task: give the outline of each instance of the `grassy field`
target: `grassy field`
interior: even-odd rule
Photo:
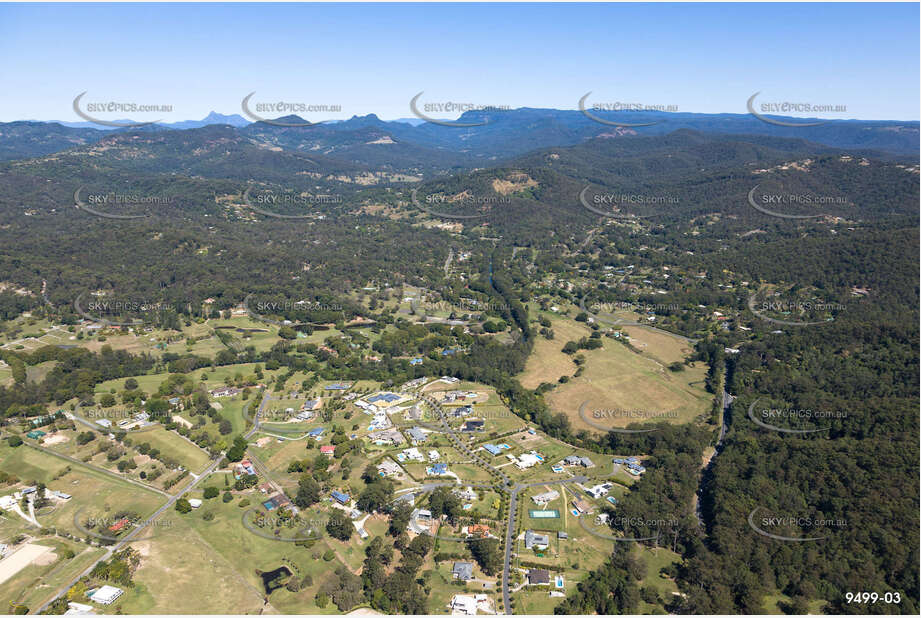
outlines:
[[[138,548],[146,554],[136,575],[137,589],[128,593],[122,609],[127,613],[220,613],[230,607],[241,613],[339,613],[335,606],[317,608],[313,601],[316,592],[340,561],[357,571],[364,558],[364,544],[355,537],[349,544],[325,538],[306,548],[257,536],[244,527],[241,520],[244,511],[236,501],[226,504],[217,499],[210,501],[198,511],[176,517],[177,522],[169,532],[149,544],[139,543]],[[296,593],[280,588],[269,597],[267,607],[263,608],[264,591],[255,570],[269,571],[284,564],[300,578],[310,574],[314,583]],[[318,520],[326,507],[321,504],[303,515]],[[320,558],[327,549],[333,549],[335,557],[330,563]],[[175,556],[193,554],[181,564],[176,565]],[[202,514],[209,511],[216,515],[213,521],[205,521]],[[368,527],[372,534],[381,533],[370,521]]]
[[[622,328],[629,336],[631,344],[642,351],[644,355],[648,355],[663,364],[668,364],[674,362],[681,362],[686,357],[693,352],[693,346],[681,339],[664,333],[640,327],[628,327]]]
[[[101,548],[90,548],[80,544],[67,542],[54,537],[34,539],[33,544],[44,545],[54,548],[53,553],[44,555],[41,560],[33,563],[20,571],[13,577],[0,585],[0,603],[4,608],[9,607],[9,603],[18,603],[34,609],[55,594],[59,588],[69,581],[105,552]],[[70,559],[64,558],[62,553],[66,548],[74,552],[75,556]]]
[[[602,349],[583,351],[586,361],[584,374],[546,393],[545,398],[553,410],[564,412],[569,418],[575,430],[584,429],[597,432],[602,430],[587,423],[580,417],[579,408],[584,402],[586,416],[596,424],[614,427],[623,427],[632,423],[662,420],[677,423],[685,423],[706,412],[713,397],[702,388],[706,370],[701,362],[680,372],[673,372],[649,355],[636,353],[614,339],[604,338]]]
[[[28,366],[26,368],[26,375],[27,381],[38,383],[42,382],[49,372],[57,365],[58,361],[47,361],[40,364]]]
[[[114,613],[118,607],[121,612],[133,614],[165,614],[188,613],[213,614],[224,613],[230,608],[239,613],[258,613],[264,609],[262,590],[257,587],[257,580],[251,568],[254,564],[254,556],[241,546],[241,553],[224,555],[217,551],[203,538],[200,527],[216,528],[221,524],[204,522],[199,511],[181,516],[172,511],[163,515],[174,520],[173,525],[162,527],[164,532],[153,539],[132,544],[142,554],[140,566],[134,576],[135,586],[128,589],[120,602],[105,608],[105,613]],[[239,527],[239,514],[235,513],[236,518],[231,518]],[[242,554],[247,556],[245,563],[238,560]]]
[[[207,453],[195,445],[180,436],[161,427],[139,433],[134,438],[136,443],[147,442],[153,447],[159,449],[162,454],[174,458],[185,468],[193,472],[197,472],[205,468],[210,460]]]
[[[14,448],[0,446],[0,469],[8,473],[17,475],[24,483],[43,482],[52,490],[59,490],[73,496],[68,502],[54,501],[51,510],[42,510],[37,519],[43,526],[57,528],[81,536],[85,536],[74,524],[74,516],[78,515],[80,519],[95,517],[106,519],[119,510],[129,510],[143,517],[154,511],[164,500],[163,496],[97,472],[25,446]],[[9,522],[18,524],[11,513]]]
[[[541,336],[536,337],[533,351],[526,363],[524,372],[518,378],[524,387],[532,389],[536,388],[542,383],[556,384],[561,376],[570,376],[576,371],[576,365],[572,362],[572,357],[562,352],[563,346],[569,341],[576,341],[591,334],[591,330],[583,324],[570,319],[560,317],[548,312],[540,312],[541,316],[551,320],[554,339],[549,340]]]

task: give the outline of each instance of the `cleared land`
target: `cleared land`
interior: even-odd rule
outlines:
[[[634,328],[627,332],[636,331],[636,340],[631,334],[631,343],[641,352],[636,352],[617,340],[607,337],[602,338],[603,348],[595,350],[580,350],[586,361],[582,375],[554,388],[544,395],[552,410],[566,413],[575,428],[599,432],[604,430],[583,421],[579,413],[580,406],[586,402],[585,415],[597,425],[623,427],[632,423],[662,420],[675,423],[685,423],[706,412],[713,397],[702,388],[706,370],[701,362],[674,373],[666,364],[682,361],[689,348],[686,343],[674,337],[640,328]],[[551,321],[557,337],[550,341],[540,338],[521,378],[522,384],[533,388],[543,382],[555,383],[559,375],[573,375],[576,367],[571,358],[560,350],[566,342],[587,336],[591,331],[573,320],[557,317]]]

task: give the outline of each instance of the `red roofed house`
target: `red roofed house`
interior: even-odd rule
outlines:
[[[325,445],[320,447],[320,450],[322,454],[326,455],[333,456],[335,452],[335,446],[331,445]]]
[[[120,531],[123,528],[130,522],[127,518],[123,518],[118,521],[109,527],[109,531],[116,532]]]

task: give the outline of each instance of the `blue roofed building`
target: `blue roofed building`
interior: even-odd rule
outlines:
[[[331,496],[334,500],[340,504],[344,505],[350,502],[350,496],[342,492],[336,491],[332,491]]]
[[[483,448],[493,455],[497,455],[502,451],[498,446],[491,444],[483,444]]]
[[[399,400],[401,396],[394,393],[385,392],[381,392],[367,398],[367,401],[371,403],[376,403],[380,401],[383,401],[387,403],[392,403]]]

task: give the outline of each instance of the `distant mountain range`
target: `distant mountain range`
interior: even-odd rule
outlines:
[[[213,112],[201,120],[127,128],[96,127],[89,123],[22,122],[0,123],[0,160],[39,156],[97,141],[114,132],[146,132],[188,130],[219,125],[231,127],[242,135],[271,147],[333,156],[356,164],[383,165],[391,170],[427,172],[488,165],[546,147],[577,145],[593,138],[623,139],[668,134],[684,128],[707,134],[756,135],[798,139],[835,148],[874,152],[881,156],[917,159],[919,143],[919,121],[896,121],[833,120],[814,126],[785,126],[769,123],[749,114],[709,114],[650,112],[591,112],[592,117],[577,110],[522,108],[514,110],[465,112],[455,123],[469,126],[451,126],[408,118],[386,121],[373,114],[311,125],[295,115],[270,121],[250,123],[240,115],[224,115]],[[808,123],[810,119],[771,116],[772,120],[790,123]]]
[[[236,127],[243,127],[252,122],[237,114],[225,115],[213,111],[201,120],[187,120],[170,123],[157,123],[157,126],[172,129],[184,129],[199,128],[210,125],[226,124]],[[75,128],[93,128],[106,131],[118,130],[120,127],[112,127],[87,121],[79,122],[53,120],[49,121],[29,121],[33,122],[41,122],[59,124],[66,127]],[[138,122],[130,119],[118,119],[111,121],[122,124],[130,124]]]

